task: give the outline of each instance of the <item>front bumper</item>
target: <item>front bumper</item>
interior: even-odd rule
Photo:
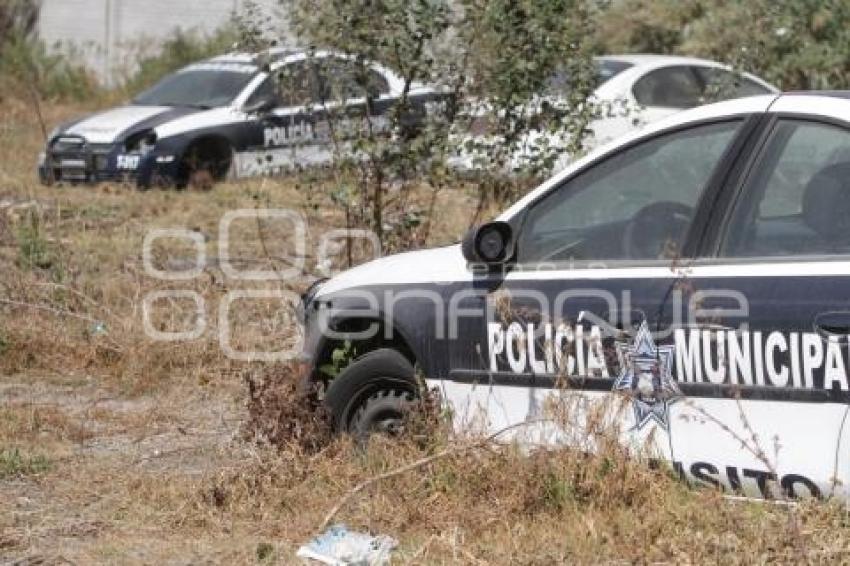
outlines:
[[[59,137],[49,143],[44,153],[40,154],[37,172],[40,180],[44,184],[64,183],[79,184],[91,184],[101,182],[117,182],[134,183],[141,187],[148,187],[155,183],[174,183],[177,177],[178,166],[176,157],[172,154],[167,154],[154,151],[144,155],[126,152],[122,143],[108,144],[92,144],[81,138],[67,138]]]
[[[92,183],[104,181],[133,181],[134,171],[118,169],[118,156],[123,150],[122,144],[93,144],[80,137],[64,137],[60,136],[49,143],[44,153],[40,156],[38,171],[40,180],[48,185],[55,182],[64,183]]]

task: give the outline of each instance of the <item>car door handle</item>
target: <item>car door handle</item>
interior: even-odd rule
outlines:
[[[833,312],[820,313],[816,316],[814,322],[814,329],[823,338],[827,339],[838,337],[847,339],[850,334],[850,312],[837,311]]]

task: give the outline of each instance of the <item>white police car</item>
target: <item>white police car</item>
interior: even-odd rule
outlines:
[[[233,54],[213,58],[183,68],[136,97],[130,104],[59,125],[50,135],[38,168],[41,182],[93,182],[109,180],[133,180],[143,187],[159,184],[183,186],[193,181],[207,183],[230,176],[241,177],[274,172],[287,168],[326,162],[332,157],[329,108],[365,111],[367,104],[375,123],[381,123],[381,116],[398,100],[405,88],[404,81],[392,71],[376,63],[367,63],[365,69],[344,54],[322,51],[308,53],[277,49],[259,54]],[[408,89],[413,124],[435,91],[418,83]]]
[[[850,485],[850,199],[850,93],[798,93],[744,98],[684,111],[595,151],[524,197],[495,221],[472,231],[460,245],[391,256],[368,263],[312,287],[304,297],[305,375],[327,385],[323,396],[339,430],[360,434],[394,426],[419,391],[414,376],[416,367],[452,410],[457,430],[494,430],[525,421],[536,422],[529,433],[543,440],[583,441],[584,433],[547,424],[547,403],[569,401],[577,423],[586,422],[596,403],[612,407],[606,421],[620,431],[624,443],[642,444],[690,480],[748,496],[846,496]],[[323,372],[334,351],[353,354],[353,361],[334,378]]]
[[[779,90],[762,79],[749,73],[733,71],[728,65],[700,58],[650,54],[621,54],[594,57],[594,89],[590,100],[599,106],[601,114],[588,125],[591,134],[582,142],[585,148],[593,148],[613,140],[644,125],[669,116],[677,112],[715,101],[726,100],[762,94],[777,94]],[[473,170],[477,162],[489,162],[478,146],[488,147],[495,142],[490,133],[494,119],[484,110],[471,124],[469,135],[458,138],[459,154],[452,159],[452,165],[461,170]],[[520,170],[530,167],[539,159],[542,147],[565,147],[571,144],[566,132],[554,134],[543,128],[529,130],[516,145],[509,161],[508,170]],[[572,77],[560,70],[550,78],[541,99],[529,105],[523,114],[541,113],[543,101],[557,108],[565,107]],[[568,165],[573,158],[565,153],[555,162],[553,171],[559,171]],[[464,147],[471,143],[471,150]]]

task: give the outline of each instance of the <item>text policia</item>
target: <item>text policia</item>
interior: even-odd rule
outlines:
[[[703,383],[783,388],[818,389],[848,391],[848,363],[850,348],[847,337],[832,336],[826,339],[813,332],[801,332],[680,329],[674,329],[672,340],[675,351],[673,377],[680,383]],[[605,356],[606,333],[598,326],[541,324],[513,322],[509,324],[490,322],[487,333],[490,371],[608,378],[618,374],[617,356]]]

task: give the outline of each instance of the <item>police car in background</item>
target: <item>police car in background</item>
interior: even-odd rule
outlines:
[[[182,68],[135,98],[130,104],[88,116],[59,126],[50,135],[37,169],[43,183],[64,181],[77,183],[116,180],[136,181],[141,188],[158,184],[184,186],[191,182],[207,183],[227,177],[242,177],[279,171],[288,167],[324,163],[332,158],[329,112],[340,107],[355,113],[368,109],[375,114],[372,127],[381,127],[381,116],[401,97],[405,82],[396,73],[374,62],[363,66],[347,55],[323,51],[299,52],[277,49],[259,54],[233,54],[217,57]],[[410,121],[413,126],[425,103],[435,96],[435,90],[414,82],[407,91],[412,109]]]
[[[597,403],[616,407],[606,417],[627,445],[642,445],[691,480],[746,496],[847,496],[850,489],[850,120],[850,93],[802,93],[748,97],[684,111],[590,153],[523,198],[494,221],[471,231],[462,244],[381,258],[314,285],[302,298],[305,328],[304,375],[326,385],[323,398],[339,430],[359,435],[394,429],[419,393],[414,367],[451,409],[457,430],[495,430],[526,421],[541,441],[569,441],[585,448],[590,433],[545,425],[547,403],[569,401],[579,426]],[[330,377],[321,370],[339,348],[356,356],[338,376]]]

